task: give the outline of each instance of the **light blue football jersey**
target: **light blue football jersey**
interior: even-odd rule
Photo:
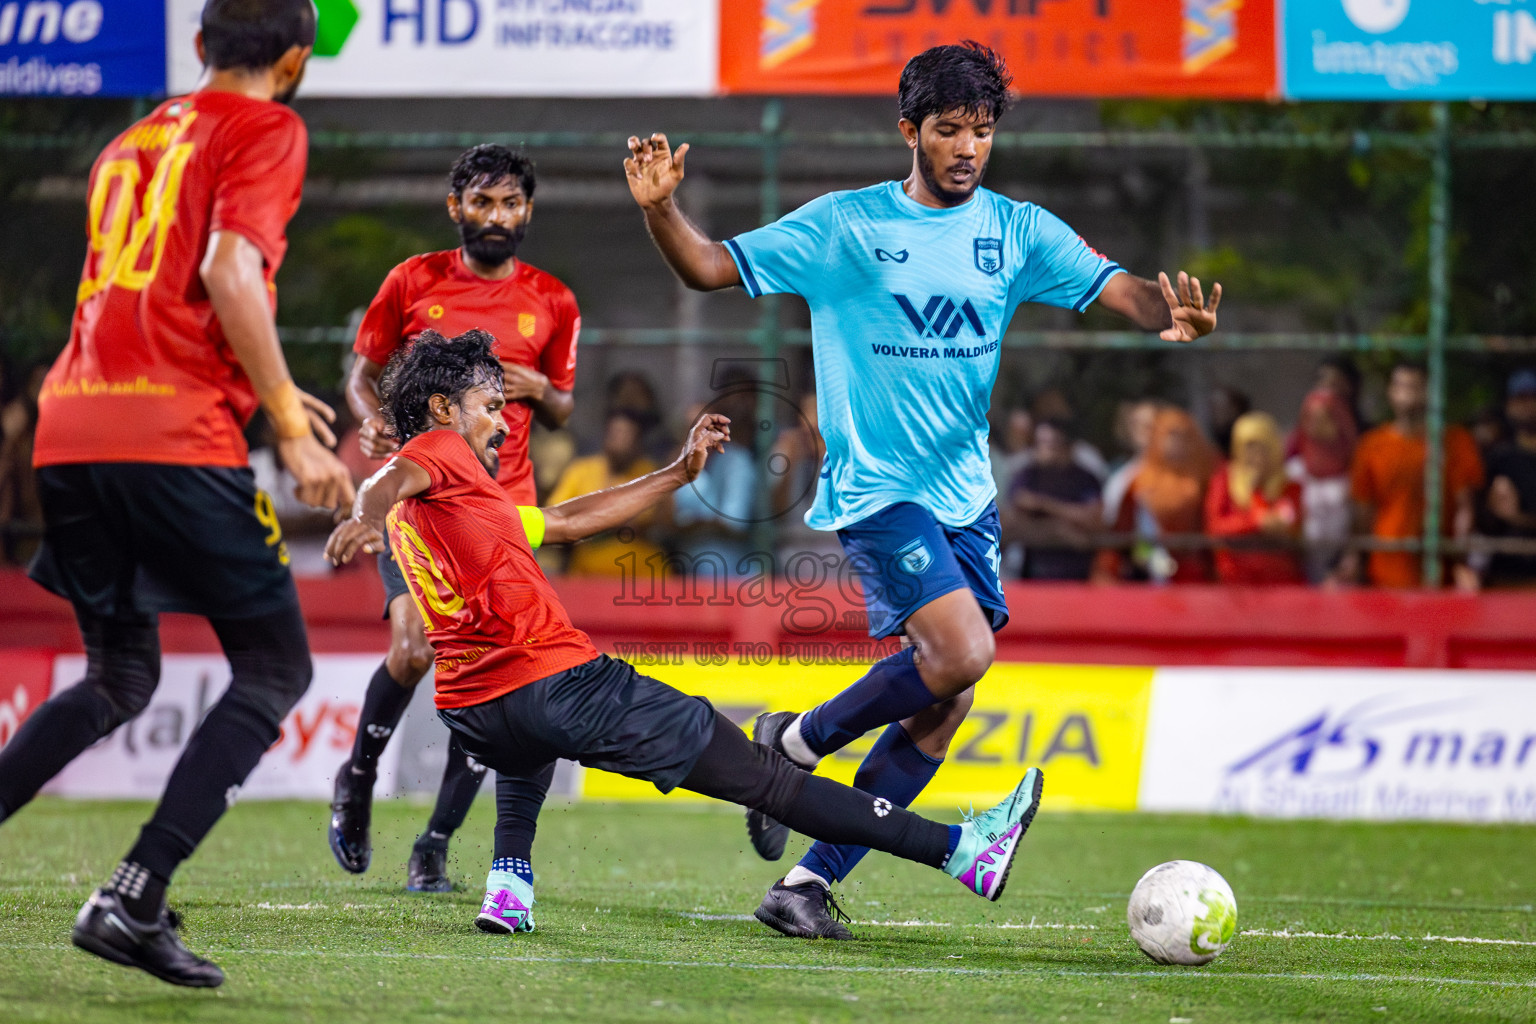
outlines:
[[[975,521],[997,494],[989,466],[987,413],[1000,359],[999,340],[1020,303],[1031,301],[1084,311],[1121,267],[1094,251],[1059,218],[1031,203],[1014,201],[982,187],[962,206],[936,210],[909,199],[898,180],[863,189],[831,193],[766,226],[725,242],[749,294],[795,293],[805,298],[810,308],[820,427],[828,450],[807,524],[821,530],[838,530],[900,501],[921,503],[943,524],[959,528]]]

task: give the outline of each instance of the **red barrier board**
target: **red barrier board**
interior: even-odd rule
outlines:
[[[51,650],[0,648],[0,748],[4,747],[31,713],[50,695],[53,654]]]
[[[721,88],[729,93],[895,94],[901,69],[911,56],[930,46],[973,38],[1002,52],[1015,77],[1015,89],[1024,96],[1138,96],[1262,98],[1277,94],[1275,0],[745,0],[721,4]]]

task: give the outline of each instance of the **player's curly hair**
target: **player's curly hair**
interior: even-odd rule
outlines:
[[[498,144],[479,144],[465,151],[458,157],[450,171],[449,182],[452,193],[462,198],[463,190],[477,181],[493,185],[507,178],[517,182],[525,199],[532,199],[536,183],[534,160],[521,151],[515,151]]]
[[[921,127],[926,117],[958,110],[970,115],[984,114],[996,122],[1007,109],[1012,78],[1001,55],[994,50],[974,40],[966,40],[961,43],[933,47],[911,58],[902,71],[899,82],[898,101],[901,117]]]
[[[396,351],[389,361],[380,379],[381,408],[392,434],[402,443],[427,429],[429,420],[429,399],[434,395],[444,395],[452,403],[458,403],[468,391],[483,384],[502,388],[502,368],[493,351],[495,340],[489,333],[475,328],[450,339],[431,329],[422,332],[411,344]]]

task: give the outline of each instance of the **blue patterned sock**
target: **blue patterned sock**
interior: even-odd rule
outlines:
[[[860,766],[854,780],[854,787],[875,796],[885,797],[901,807],[907,807],[922,791],[941,765],[943,760],[933,758],[921,751],[899,724],[891,724],[881,735]],[[800,861],[800,866],[831,882],[845,878],[868,851],[866,847],[833,845],[818,841],[814,843]],[[959,840],[959,827],[953,826],[950,833],[949,852],[953,852]]]
[[[800,735],[809,749],[819,756],[830,754],[875,728],[899,722],[939,702],[924,684],[915,664],[915,648],[910,647],[877,663],[862,677],[842,692],[806,713],[800,721]]]
[[[505,857],[493,859],[492,871],[506,871],[512,873],[531,886],[534,880],[531,864],[528,860],[520,858]]]

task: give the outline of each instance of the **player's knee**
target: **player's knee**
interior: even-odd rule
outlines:
[[[424,637],[407,635],[393,640],[387,659],[389,675],[404,687],[414,687],[432,666],[434,659],[434,650]]]
[[[108,627],[103,631],[86,629],[87,671],[83,684],[91,688],[103,700],[103,732],[109,731],[137,716],[147,707],[158,684],[161,664],[158,636],[153,627],[129,629]]]
[[[956,642],[933,647],[925,651],[926,670],[923,677],[932,685],[937,684],[936,695],[946,699],[955,699],[979,681],[991,666],[995,657],[995,640],[989,631],[977,631]]]

